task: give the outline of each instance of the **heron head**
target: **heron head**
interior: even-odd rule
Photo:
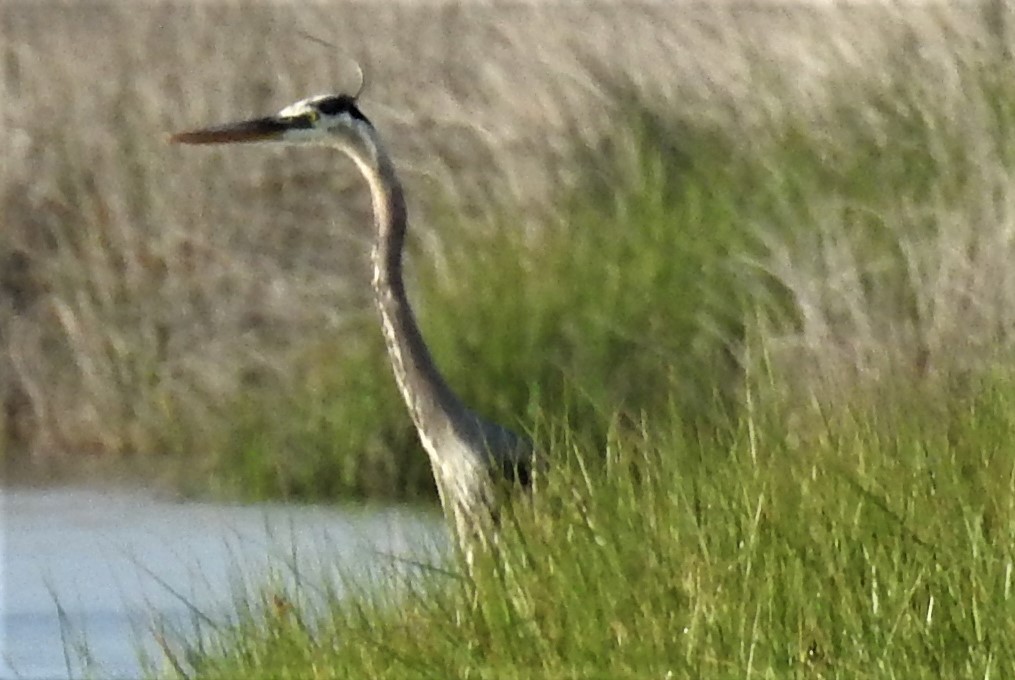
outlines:
[[[275,115],[176,133],[169,138],[171,142],[189,144],[219,144],[265,142],[278,142],[290,144],[332,144],[336,141],[359,147],[365,134],[372,130],[372,125],[359,109],[355,95],[338,94],[317,96],[298,101],[283,109]]]

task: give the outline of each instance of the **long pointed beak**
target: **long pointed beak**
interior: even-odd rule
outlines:
[[[221,144],[268,141],[280,138],[286,131],[299,126],[294,119],[288,119],[273,116],[176,133],[170,136],[170,143],[195,144]]]

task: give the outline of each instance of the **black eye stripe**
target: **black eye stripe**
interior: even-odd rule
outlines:
[[[341,112],[346,111],[355,104],[351,97],[342,95],[323,98],[315,103],[316,108],[324,114],[329,115],[336,115]]]
[[[367,121],[366,117],[359,111],[354,98],[348,95],[338,95],[324,98],[314,103],[314,105],[322,114],[332,116],[345,112],[350,114],[353,118],[364,121]]]

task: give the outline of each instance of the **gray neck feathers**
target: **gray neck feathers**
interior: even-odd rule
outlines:
[[[364,169],[371,187],[376,231],[376,239],[372,253],[374,274],[373,283],[376,304],[381,316],[382,328],[398,386],[424,444],[441,442],[458,428],[452,419],[465,412],[462,405],[439,372],[423,339],[406,294],[402,271],[402,255],[406,232],[406,207],[402,189],[390,160],[374,142],[374,162]]]

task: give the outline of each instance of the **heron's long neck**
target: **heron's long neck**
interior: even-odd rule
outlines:
[[[406,209],[403,192],[390,159],[378,148],[371,172],[366,172],[371,188],[376,228],[376,239],[373,250],[373,285],[376,304],[380,313],[383,333],[398,386],[421,437],[434,443],[455,428],[452,418],[462,410],[460,402],[439,372],[423,339],[405,291],[402,269],[402,256],[406,230]]]

